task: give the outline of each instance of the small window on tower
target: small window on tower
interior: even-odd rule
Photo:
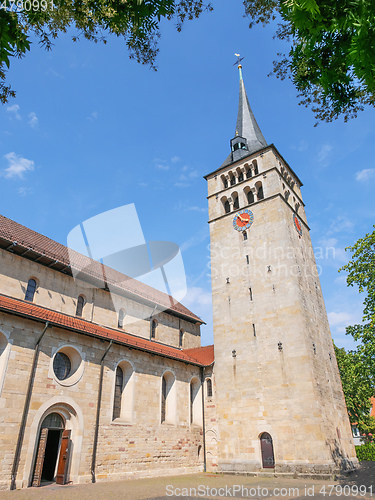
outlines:
[[[248,236],[247,237],[247,233],[245,230],[243,233],[243,239],[246,240],[247,240]]]

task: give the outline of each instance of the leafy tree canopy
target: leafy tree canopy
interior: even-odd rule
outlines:
[[[358,423],[359,430],[370,438],[370,433],[374,439],[375,433],[375,418],[369,417],[370,403],[370,397],[375,396],[375,225],[373,232],[360,239],[352,246],[345,249],[352,252],[352,257],[348,264],[344,266],[339,270],[348,272],[347,281],[348,286],[357,285],[360,293],[364,293],[364,307],[362,324],[350,326],[346,329],[346,333],[351,335],[359,343],[355,351],[346,352],[342,349],[335,348],[346,401],[351,421]]]
[[[370,398],[374,395],[375,390],[372,382],[372,378],[367,365],[364,363],[361,355],[354,351],[346,352],[344,348],[337,348],[335,345],[335,351],[341,378],[345,399],[350,420],[351,423],[356,425],[362,435],[365,435],[367,440],[371,441],[375,435],[375,418],[370,416],[371,404]]]
[[[300,103],[312,109],[318,120],[329,122],[342,115],[345,121],[353,117],[367,105],[375,106],[375,1],[369,0],[244,0],[246,14],[250,19],[250,27],[257,23],[267,24],[278,16],[282,18],[275,36],[291,44],[289,54],[279,54],[280,59],[274,62],[273,72],[281,79],[290,77],[299,93]]]

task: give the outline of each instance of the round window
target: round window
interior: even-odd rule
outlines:
[[[53,365],[53,369],[56,377],[60,380],[64,380],[69,377],[71,370],[71,363],[70,359],[66,354],[62,352],[57,352],[54,358]]]

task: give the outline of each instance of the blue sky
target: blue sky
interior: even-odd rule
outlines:
[[[372,149],[374,142],[374,110],[367,110],[356,119],[344,124],[342,120],[314,128],[315,120],[311,111],[299,106],[293,86],[268,75],[272,68],[272,61],[284,47],[273,38],[274,26],[249,30],[241,2],[219,0],[214,3],[215,11],[185,24],[181,33],[177,33],[172,22],[163,22],[157,73],[129,60],[125,44],[120,39],[110,38],[107,45],[71,41],[69,34],[61,36],[49,53],[35,43],[25,59],[13,61],[8,76],[9,81],[17,91],[17,97],[0,108],[1,125],[0,152],[1,214],[65,244],[68,232],[77,224],[104,211],[134,202],[146,240],[171,240],[181,246],[188,282],[188,295],[183,302],[208,323],[202,329],[202,344],[213,342],[209,261],[209,241],[205,175],[220,166],[229,153],[229,140],[234,136],[238,102],[238,74],[234,65],[236,51],[244,55],[243,74],[250,103],[267,142],[275,145],[304,183],[303,194],[312,239],[321,269],[321,281],[333,337],[339,346],[350,347],[354,344],[344,333],[346,325],[361,321],[362,298],[356,289],[347,289],[345,278],[336,272],[348,259],[343,249],[372,230],[375,212],[374,200],[375,168]],[[327,255],[326,247],[334,248]]]

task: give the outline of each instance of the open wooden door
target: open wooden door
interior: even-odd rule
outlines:
[[[70,438],[71,430],[64,430],[62,434],[60,450],[57,473],[56,478],[56,483],[62,485],[66,484],[67,480],[67,476],[69,463],[70,445]]]
[[[44,462],[45,452],[48,435],[48,428],[41,429],[39,442],[37,456],[34,473],[33,478],[32,487],[39,487],[41,481]]]

